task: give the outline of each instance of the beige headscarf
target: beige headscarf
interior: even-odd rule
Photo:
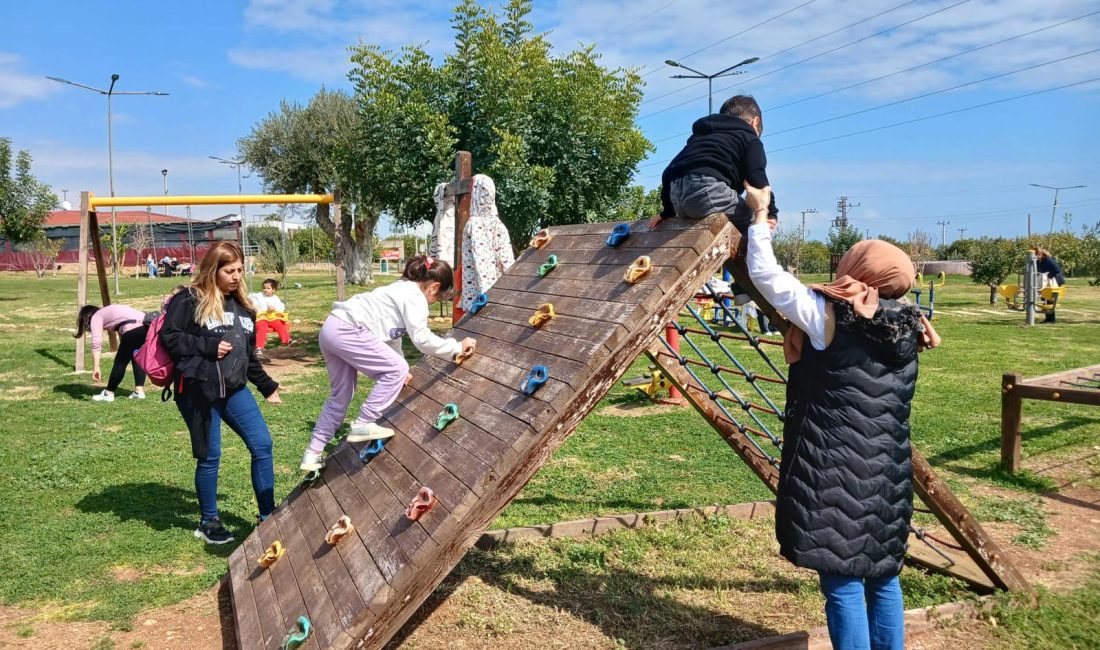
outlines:
[[[892,299],[900,298],[908,292],[914,281],[914,265],[906,253],[890,243],[879,240],[864,240],[854,245],[842,258],[837,268],[837,279],[829,283],[810,285],[812,289],[831,299],[850,303],[857,316],[870,319],[878,309],[879,298]],[[806,333],[792,326],[788,331],[784,341],[784,351],[787,363],[794,363],[800,359]],[[921,336],[923,347],[931,348],[940,345],[941,339],[923,313],[919,319],[924,329]]]

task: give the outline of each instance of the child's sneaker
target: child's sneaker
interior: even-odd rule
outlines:
[[[373,422],[368,422],[356,421],[351,424],[350,431],[347,437],[347,441],[351,443],[362,442],[378,439],[386,439],[394,436],[394,431],[388,428],[382,427]]]
[[[232,542],[236,539],[222,524],[220,518],[215,518],[201,522],[199,526],[194,532],[194,536],[205,541],[207,544],[223,544]]]
[[[302,461],[300,465],[300,470],[308,472],[319,471],[324,465],[323,459],[321,454],[317,454],[307,450],[304,453]]]
[[[93,395],[92,399],[95,401],[113,402],[115,398],[113,393],[107,390],[103,390],[100,394]]]
[[[135,390],[135,391],[131,393],[128,397],[128,399],[135,400],[144,400],[146,397],[144,391],[139,391]]]

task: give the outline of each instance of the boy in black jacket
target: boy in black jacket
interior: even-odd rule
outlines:
[[[723,104],[719,113],[699,119],[693,125],[693,133],[682,150],[670,163],[662,175],[662,218],[702,219],[714,213],[723,213],[743,232],[751,222],[753,217],[740,198],[741,189],[746,181],[755,188],[770,186],[765,170],[767,161],[760,137],[763,131],[761,110],[752,96],[736,95]],[[770,213],[778,215],[773,196]]]

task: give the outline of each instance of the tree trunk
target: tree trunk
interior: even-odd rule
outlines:
[[[372,262],[373,232],[378,218],[378,214],[372,214],[365,218],[359,214],[353,230],[350,210],[346,210],[341,220],[342,245],[336,248],[334,252],[337,261],[343,263],[346,281],[353,284],[365,285],[373,281]],[[319,204],[316,208],[316,222],[323,231],[335,240],[335,225],[332,220],[330,206],[326,204]]]
[[[997,296],[997,291],[998,285],[990,283],[989,285],[990,289],[990,296],[989,301],[991,305],[996,304]]]

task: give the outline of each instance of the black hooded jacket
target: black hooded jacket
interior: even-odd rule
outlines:
[[[914,307],[880,299],[880,307],[872,319],[855,316],[849,303],[835,301],[836,329],[833,340],[824,351],[805,344],[801,359],[791,366],[787,394],[787,407],[777,500],[776,533],[782,555],[800,567],[847,576],[868,578],[898,575],[907,549],[913,497],[909,417],[918,369],[919,316]]]
[[[195,323],[198,298],[189,291],[180,291],[167,305],[164,325],[160,333],[160,341],[175,364],[173,382],[174,398],[188,426],[195,458],[206,458],[210,421],[210,403],[226,397],[251,381],[265,398],[277,390],[278,384],[267,374],[255,353],[255,314],[232,295],[226,296],[224,304],[225,320],[221,323]],[[233,344],[232,351],[220,360],[217,356],[219,343],[224,340]]]
[[[748,181],[753,187],[760,188],[770,185],[766,173],[767,160],[762,142],[752,126],[740,118],[722,114],[712,114],[696,121],[692,128],[693,133],[684,147],[668,165],[662,175],[662,193],[663,215],[667,218],[675,216],[669,189],[672,181],[690,173],[707,175],[725,182],[739,194],[743,191],[744,182]]]

